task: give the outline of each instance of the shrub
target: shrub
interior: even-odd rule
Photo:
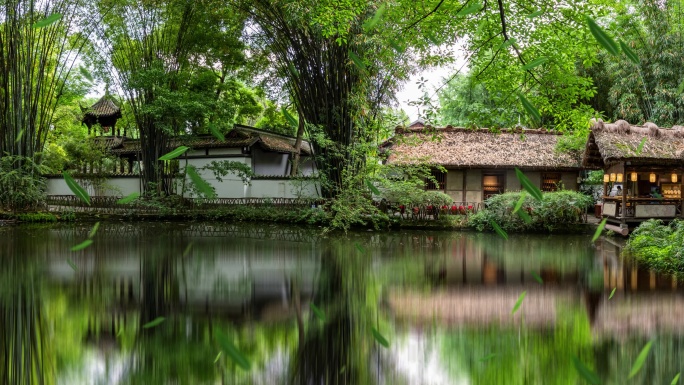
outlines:
[[[15,156],[5,155],[0,157],[0,208],[4,208],[12,210],[30,210],[38,208],[44,205],[46,198],[46,180],[41,175],[45,170],[30,158]]]
[[[665,225],[661,220],[652,219],[644,222],[632,232],[625,248],[625,253],[633,257],[640,263],[656,270],[663,272],[679,275],[684,274],[684,221],[680,220],[674,220],[669,225]]]
[[[520,197],[521,192],[510,192],[493,196],[485,202],[485,208],[470,216],[468,225],[480,231],[492,231],[491,222],[495,222],[503,229],[508,232],[538,232],[542,231],[546,232],[563,231],[569,230],[573,225],[581,223],[586,209],[594,203],[592,198],[579,192],[563,190],[563,191],[544,193],[542,202],[526,194],[521,210],[526,211],[531,219],[530,223],[525,222],[520,215],[513,213],[514,208]]]

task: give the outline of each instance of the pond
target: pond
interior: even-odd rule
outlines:
[[[628,382],[635,384],[669,384],[684,367],[684,283],[643,269],[620,257],[620,241],[605,238],[592,245],[590,236],[511,235],[508,241],[491,234],[429,231],[365,232],[330,235],[317,229],[268,225],[208,223],[102,223],[93,235],[93,224],[63,224],[52,226],[0,226],[1,279],[0,376],[8,384],[566,384],[582,384],[594,374],[604,384],[625,384],[633,369],[639,369]],[[638,354],[652,341],[643,366],[635,368]],[[93,242],[78,252],[71,249],[89,239]]]

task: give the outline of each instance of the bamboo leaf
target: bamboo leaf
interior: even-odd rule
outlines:
[[[477,12],[483,8],[483,4],[481,3],[474,3],[460,10],[456,15],[458,17],[462,16],[466,16]]]
[[[516,43],[516,39],[514,38],[510,38],[508,39],[507,39],[499,45],[495,51],[499,51],[500,50],[508,47],[515,44]]]
[[[220,350],[216,357],[214,361],[212,362],[217,363],[220,358],[222,354],[222,350],[221,352]]]
[[[186,247],[182,255],[184,257],[186,257],[190,252],[192,248],[193,244],[193,242],[190,242]]]
[[[69,259],[67,259],[67,262],[71,268],[75,271],[77,271],[77,266]]]
[[[541,190],[531,182],[523,172],[516,167],[515,169],[516,175],[522,186],[531,196],[539,201],[543,201],[543,196]]]
[[[511,314],[515,314],[519,309],[526,295],[526,291],[523,291],[517,300],[511,312]]]
[[[373,16],[373,17],[366,21],[363,25],[364,30],[367,32],[373,29],[380,21],[386,10],[386,4],[383,3],[377,10]]]
[[[206,198],[211,199],[216,197],[216,193],[211,185],[202,178],[197,172],[195,167],[191,165],[186,167],[186,173],[199,192],[201,192]]]
[[[514,207],[514,209],[512,213],[516,213],[521,209],[523,204],[525,200],[526,195],[525,191],[520,192],[520,196]]]
[[[548,61],[550,59],[547,57],[540,57],[536,59],[535,59],[523,66],[523,70],[530,70]]]
[[[117,201],[117,204],[127,204],[137,199],[140,195],[141,194],[137,192],[133,192],[127,196]]]
[[[528,16],[526,17],[531,19],[541,15],[544,13],[542,10],[537,10],[539,11],[536,11],[527,15]]]
[[[288,110],[283,107],[282,110],[282,112],[288,122],[292,127],[297,128],[298,126],[298,122],[294,117]]]
[[[376,195],[380,195],[380,191],[378,189],[370,180],[366,180],[366,184],[369,189],[370,189],[372,193]]]
[[[209,124],[208,127],[209,130],[212,135],[217,139],[222,142],[226,141],[225,140],[225,137],[223,133],[221,132],[220,131],[215,124]]]
[[[325,322],[326,320],[325,314],[312,302],[310,304],[311,311],[312,310],[315,315],[320,321]]]
[[[599,377],[594,373],[582,362],[574,355],[570,357],[576,370],[580,375],[583,378],[588,382],[593,385],[599,385],[600,381]]]
[[[635,151],[636,155],[640,155],[642,153],[644,146],[648,139],[648,137],[645,137],[641,139],[641,140]]]
[[[529,102],[529,101],[524,95],[520,94],[519,95],[519,99],[528,114],[529,115],[537,122],[541,122],[541,116],[537,108]]]
[[[159,160],[165,161],[174,159],[186,152],[189,148],[190,147],[184,146],[179,146],[179,147],[165,154],[159,158]]]
[[[354,244],[357,249],[361,254],[365,254],[366,252],[365,250],[359,243],[355,242]]]
[[[398,53],[404,53],[406,48],[405,47],[402,40],[399,41],[392,38],[391,37],[388,41],[389,45]]]
[[[78,68],[82,76],[88,80],[89,82],[93,82],[93,77],[91,73],[84,67],[82,66]]]
[[[619,47],[615,42],[594,20],[587,16],[586,20],[589,27],[590,31],[599,44],[611,54],[614,55],[619,55]]]
[[[679,85],[677,89],[677,93],[680,94],[683,92],[684,92],[684,80],[682,80]]]
[[[24,134],[25,130],[23,129],[21,129],[18,134],[16,140],[15,138],[15,143],[19,143],[21,140]]]
[[[614,295],[616,291],[616,288],[613,288],[609,296],[609,300],[612,299],[612,298]]]
[[[381,344],[384,348],[389,348],[389,342],[376,328],[372,328],[372,332],[373,336],[377,342]]]
[[[90,198],[86,190],[81,187],[71,176],[68,172],[64,171],[63,176],[67,185],[74,194],[87,204],[90,205]]]
[[[635,64],[639,65],[640,63],[639,57],[637,55],[629,46],[622,41],[620,39],[620,46],[623,52],[628,58],[631,61]]]
[[[652,339],[646,344],[637,357],[633,365],[629,375],[627,379],[630,379],[636,375],[641,369],[644,364],[647,357],[649,353],[653,343]]]
[[[479,360],[480,362],[484,362],[490,360],[498,355],[494,353],[490,353]]]
[[[543,284],[544,283],[542,278],[535,272],[531,272],[531,274],[536,281],[541,284]]]
[[[162,317],[160,316],[149,322],[143,325],[143,329],[145,329],[152,328],[157,326],[165,321],[165,317]]]
[[[491,224],[495,232],[499,235],[506,240],[508,239],[508,235],[495,221],[491,220],[490,219],[490,224]]]
[[[251,364],[247,357],[242,354],[229,338],[229,337],[219,330],[216,330],[216,337],[217,341],[224,352],[240,367],[245,371],[249,371],[251,368]]]
[[[528,213],[523,210],[519,210],[517,213],[518,215],[525,223],[530,224],[532,221],[532,219]]]
[[[93,227],[89,233],[88,238],[91,239],[94,237],[98,230],[100,225],[100,222],[96,222],[96,223]]]
[[[673,379],[670,385],[676,385],[678,383],[680,376],[681,373],[677,373],[675,377]]]
[[[363,61],[357,54],[352,51],[349,51],[348,54],[353,63],[361,70],[364,71],[366,70],[366,67]]]
[[[46,27],[55,23],[61,19],[62,18],[62,14],[58,13],[54,13],[49,16],[35,23],[32,27],[38,29],[36,28],[41,28]]]
[[[592,239],[592,243],[594,242],[600,237],[603,230],[606,224],[607,220],[607,218],[604,218],[600,223],[597,228],[594,234]]]
[[[79,244],[72,247],[71,250],[72,251],[79,251],[84,249],[91,245],[94,242],[92,241],[94,240],[88,239]]]

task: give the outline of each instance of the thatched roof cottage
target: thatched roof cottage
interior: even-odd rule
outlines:
[[[444,128],[417,127],[397,128],[395,136],[381,146],[381,151],[385,153],[387,164],[428,164],[442,166],[447,169],[447,173],[434,172],[439,184],[430,183],[428,189],[442,190],[458,202],[480,202],[492,195],[508,191],[519,191],[521,187],[514,170],[516,167],[524,171],[527,176],[544,191],[555,191],[561,185],[567,189],[577,189],[581,160],[580,155],[557,151],[556,147],[560,137],[557,133],[544,130],[516,129],[496,131],[487,129],[468,129],[448,126]]]

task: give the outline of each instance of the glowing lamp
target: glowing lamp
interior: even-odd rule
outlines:
[[[604,174],[604,175],[603,179],[604,183],[609,183],[610,180],[608,179],[610,178],[609,174]]]
[[[654,173],[650,173],[649,176],[649,182],[651,183],[655,183],[656,181],[656,174]]]
[[[618,173],[616,177],[616,181],[619,183],[622,183],[623,181],[623,175],[622,173]]]
[[[614,173],[610,173],[610,180],[611,182],[615,182],[616,180],[616,174]]]
[[[676,173],[672,173],[671,176],[671,182],[673,183],[677,183],[678,181],[678,175]]]
[[[636,172],[632,172],[630,175],[631,178],[630,178],[632,182],[636,182],[638,179],[638,174]]]

